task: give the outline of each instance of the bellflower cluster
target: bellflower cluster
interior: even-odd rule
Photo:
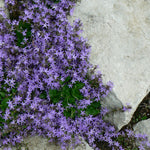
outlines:
[[[109,82],[104,86],[102,82],[102,75],[100,72],[93,76],[94,70],[99,66],[95,66],[92,70],[93,65],[89,63],[89,54],[91,46],[81,37],[78,35],[83,31],[79,29],[83,24],[76,18],[72,27],[68,22],[67,15],[71,15],[76,1],[74,0],[65,0],[57,1],[58,3],[48,0],[28,0],[26,1],[19,1],[20,5],[20,9],[24,9],[20,14],[19,19],[6,19],[5,14],[1,13],[5,18],[0,23],[0,44],[0,87],[3,87],[1,83],[8,83],[7,79],[11,79],[9,86],[10,89],[15,87],[17,88],[17,94],[7,102],[9,106],[4,111],[0,117],[4,122],[0,124],[0,146],[6,146],[10,144],[14,146],[22,141],[24,137],[31,135],[33,136],[37,134],[44,137],[48,138],[50,143],[51,142],[57,141],[62,149],[66,149],[70,140],[72,148],[81,143],[78,136],[80,136],[88,142],[90,146],[98,150],[94,141],[97,139],[108,142],[112,148],[116,148],[123,149],[121,145],[117,142],[111,139],[125,133],[116,133],[115,128],[109,123],[104,122],[102,118],[108,111],[107,108],[97,107],[93,104],[100,105],[100,99],[106,97],[113,87],[113,83]],[[5,0],[5,7],[16,5],[16,0]],[[69,76],[69,80],[64,85],[60,84],[68,79]],[[82,110],[76,115],[75,110]],[[5,78],[4,73],[7,73],[7,77]],[[76,140],[74,144],[72,138]],[[14,81],[15,81],[18,86],[16,87]],[[66,96],[70,94],[70,98]]]

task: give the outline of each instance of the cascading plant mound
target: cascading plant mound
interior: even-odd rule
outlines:
[[[115,132],[115,128],[108,123],[105,123],[102,118],[106,114],[107,109],[101,107],[100,99],[107,96],[113,86],[112,82],[108,82],[107,85],[103,85],[101,77],[101,73],[94,75],[88,72],[93,66],[88,62],[89,58],[90,47],[82,37],[79,37],[81,23],[80,20],[75,20],[72,27],[68,22],[67,15],[71,13],[74,5],[75,5],[73,0],[61,0],[58,4],[51,1],[33,1],[20,1],[24,7],[24,11],[19,14],[18,20],[10,20],[5,18],[0,25],[1,26],[0,30],[1,34],[0,39],[1,43],[0,48],[0,64],[5,66],[5,72],[7,72],[7,78],[13,78],[18,85],[16,88],[17,93],[8,103],[7,112],[15,111],[17,115],[12,118],[11,122],[7,122],[10,118],[9,113],[2,116],[3,120],[5,115],[5,122],[3,127],[3,131],[0,135],[1,146],[5,146],[9,144],[14,145],[21,142],[22,139],[28,135],[33,135],[37,134],[40,136],[47,137],[50,143],[57,140],[62,149],[66,149],[70,140],[71,142],[71,146],[74,147],[80,143],[78,135],[82,136],[84,139],[88,140],[89,145],[98,150],[98,149],[94,143],[94,139],[109,142],[111,147],[122,149],[122,146],[117,142],[111,140],[112,138],[121,134]],[[1,68],[0,72],[1,81],[3,81],[4,72]],[[13,5],[13,2],[8,0],[5,4]],[[76,139],[75,143],[72,143],[72,138]],[[10,107],[13,102],[14,108]]]
[[[66,109],[63,114],[68,118],[69,117],[75,120],[75,117],[80,117],[81,111],[81,110],[83,111],[84,110],[86,114],[87,115],[91,115],[95,116],[99,114],[100,113],[101,105],[99,101],[97,102],[93,102],[93,100],[91,100],[91,104],[86,107],[88,108],[84,109],[77,109],[77,104],[76,100],[80,101],[81,100],[84,98],[82,94],[80,93],[79,89],[82,89],[84,87],[84,83],[77,81],[76,84],[75,83],[71,89],[68,85],[64,85],[62,89],[58,90],[60,91],[54,89],[54,90],[49,89],[49,95],[51,99],[53,104],[55,104],[59,102],[61,99],[62,105],[65,109],[66,107]],[[42,91],[42,95],[41,93],[40,98],[45,99],[47,98],[46,91]],[[71,78],[68,76],[64,82],[60,81],[61,84],[64,84],[68,82]],[[67,108],[68,105],[69,107],[69,103],[70,104],[74,106],[75,105],[76,107]]]

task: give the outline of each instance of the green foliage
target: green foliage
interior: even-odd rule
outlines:
[[[147,120],[148,119],[147,116],[144,116],[140,119],[143,120]]]
[[[136,123],[142,120],[144,120],[148,119],[147,116],[145,116],[139,115],[138,117],[133,119],[134,123]]]
[[[56,4],[62,1],[60,0],[51,0],[52,2]],[[52,9],[51,5],[47,4],[46,5],[46,6],[48,9]],[[44,4],[46,3],[46,2],[47,1],[43,0]],[[35,2],[31,2],[34,4],[35,4]],[[37,8],[38,10],[38,7]]]
[[[61,80],[60,83],[61,85],[65,84],[64,85],[60,90],[53,89],[49,89],[49,95],[52,103],[55,104],[59,102],[60,101],[62,101],[62,106],[65,108],[63,114],[67,117],[65,118],[71,117],[69,118],[75,119],[76,116],[80,117],[80,112],[84,110],[87,116],[90,115],[96,116],[97,115],[100,113],[101,106],[100,102],[93,102],[89,105],[88,104],[87,108],[81,109],[77,109],[77,107],[76,100],[82,100],[84,98],[82,94],[81,94],[79,90],[83,88],[85,84],[81,82],[77,81],[73,85],[70,89],[68,85],[71,80],[72,79],[68,76],[63,83]],[[47,97],[47,95],[45,91],[43,90],[39,97],[42,99],[46,99]],[[65,107],[70,106],[67,104],[71,104],[76,107],[67,108]],[[92,99],[92,101],[96,100],[94,99]]]
[[[58,3],[62,0],[51,0],[55,3]]]
[[[29,22],[21,20],[20,22],[19,20],[19,25],[17,26],[16,27],[14,31],[16,35],[16,40],[15,38],[16,45],[22,48],[26,47],[28,42],[28,45],[30,41],[31,43],[31,29],[32,31],[31,24],[33,23],[30,18],[29,20],[28,18]],[[26,43],[25,44],[21,44],[21,42],[24,42],[24,38],[27,38],[28,39]],[[53,0],[54,3],[58,3],[61,1],[59,0]],[[26,30],[27,29],[26,35],[25,36],[21,33]],[[47,4],[47,6],[46,4],[47,8],[52,8],[51,6]],[[35,4],[35,2],[31,2],[34,4]],[[36,9],[38,10],[38,6]]]
[[[27,19],[29,20],[29,22],[21,20],[20,22],[19,20],[19,25],[17,26],[16,27],[14,31],[16,36],[15,43],[16,41],[16,45],[22,48],[26,47],[31,41],[31,29],[32,31],[31,24],[33,23],[31,19]],[[58,3],[62,0],[51,0],[55,3]],[[24,39],[25,38],[27,38],[27,42],[25,44],[21,44],[21,42],[25,42]],[[51,5],[46,4],[47,8],[48,8],[52,9]],[[27,29],[26,35],[25,36],[21,33],[26,30]],[[32,1],[33,4],[36,4],[34,3],[36,2]],[[38,10],[39,8],[40,7],[35,8]],[[45,0],[44,0],[44,4],[45,2]],[[16,11],[18,11],[17,9]],[[12,19],[13,21],[13,18]]]
[[[4,116],[6,109],[9,107],[7,102],[10,100],[12,100],[14,96],[16,96],[18,94],[17,89],[19,85],[17,82],[14,86],[16,87],[12,88],[11,89],[9,93],[6,89],[10,87],[8,86],[10,85],[4,84],[4,81],[1,82],[0,95],[0,109],[2,112],[2,116]],[[9,116],[13,116],[16,120],[16,116],[17,117],[19,113],[18,113],[15,111],[11,111],[11,115]],[[3,123],[5,122],[5,118],[4,120],[1,116],[0,119],[0,127],[4,128],[3,127]],[[8,119],[6,122],[8,124],[13,120]],[[4,73],[4,77],[6,80],[6,73]]]
[[[138,148],[134,148],[136,147],[131,145],[135,142],[134,140],[135,139],[131,140],[127,137],[127,133],[125,133],[126,139],[124,136],[120,135],[118,137],[114,137],[112,138],[113,140],[118,142],[122,144],[122,147],[123,145],[126,149],[127,150],[132,150],[130,149],[134,150],[138,150]],[[131,142],[132,144],[130,144]]]
[[[21,47],[22,48],[26,47],[27,46],[27,42],[30,42],[31,40],[31,31],[32,27],[31,29],[31,24],[26,22],[27,21],[23,22],[22,20],[20,21],[18,26],[16,26],[16,29],[14,31],[16,35],[16,40],[15,41],[17,46]],[[24,45],[20,43],[25,41],[23,41],[25,37],[26,39],[27,38],[28,39],[26,43]],[[27,28],[27,31],[25,36],[24,38],[24,36],[21,32],[25,31]]]

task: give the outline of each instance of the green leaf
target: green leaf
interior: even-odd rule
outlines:
[[[100,111],[98,110],[94,110],[94,109],[90,107],[91,108],[86,109],[85,112],[87,115],[94,115],[92,116],[98,115]]]
[[[81,111],[84,109],[77,109],[77,116],[80,117],[81,115]]]
[[[80,100],[84,98],[82,94],[79,90],[80,89],[82,89],[83,88],[85,84],[77,81],[76,84],[73,85],[72,92],[72,96],[78,100]]]
[[[70,70],[74,67],[71,66],[67,68],[69,69]]]
[[[97,103],[96,101],[92,103],[89,105],[95,108],[100,108],[101,106],[100,102],[98,101]]]
[[[35,91],[32,91],[31,95],[31,99],[33,99],[35,95]]]
[[[5,121],[7,122],[5,123],[10,124],[11,121],[13,121],[9,119]]]
[[[83,98],[83,97],[79,90],[75,89],[72,89],[72,96],[78,100],[84,99]]]
[[[76,109],[72,107],[71,110],[71,118],[74,119],[75,119],[76,113],[75,114],[76,110]]]
[[[60,80],[59,82],[62,86],[63,83],[64,82]]]
[[[31,28],[31,24],[26,22],[24,22],[22,26],[23,30],[27,29],[27,31],[29,31],[33,28]]]
[[[49,95],[51,99],[51,100],[54,104],[58,103],[61,99],[61,91],[55,90],[51,90],[50,88],[49,93]]]
[[[49,95],[52,102],[55,104],[59,102],[61,98],[61,91],[60,91],[53,89],[54,90],[50,89],[49,91]]]
[[[66,115],[67,120],[70,115],[71,117],[71,111],[68,107],[65,111],[64,109],[63,115],[64,114],[65,117]]]
[[[17,89],[12,88],[12,93],[16,93],[17,91]]]
[[[4,126],[1,122],[0,125],[0,127],[3,127]]]
[[[68,98],[64,98],[62,104],[65,109],[67,106],[69,106],[68,103]]]
[[[63,84],[71,81],[71,77],[69,76],[65,79],[66,80],[62,82],[61,80],[62,85]]]
[[[0,118],[0,122],[4,122],[6,120],[2,119],[2,118],[1,116]]]
[[[81,109],[77,110],[76,108],[71,107],[69,110],[69,108],[65,110],[64,111],[64,117],[65,115],[68,120],[68,117],[74,120],[75,120],[76,115],[78,117],[80,117]]]
[[[142,120],[146,120],[147,118],[147,116],[143,116],[142,119]]]
[[[95,102],[91,103],[90,105],[88,105],[86,109],[84,109],[86,114],[88,115],[92,115],[95,116],[99,114],[100,112],[101,107],[99,106],[101,106],[100,102]]]
[[[55,104],[59,102],[60,100],[57,98],[51,98],[51,101]]]
[[[63,89],[62,87],[61,96],[63,97],[70,96],[71,98],[71,92],[70,88],[66,85],[64,85]]]
[[[61,92],[57,90],[53,89],[54,90],[50,89],[49,90],[49,95],[51,98],[60,97],[61,96]]]
[[[62,1],[61,0],[53,0],[54,3],[58,3]]]
[[[39,97],[42,99],[46,99],[47,98],[47,94],[46,91],[43,91],[40,95]]]
[[[8,99],[7,97],[3,99],[1,103],[4,107],[7,107],[8,106],[7,102],[9,101],[9,97]]]
[[[1,109],[3,113],[1,114],[3,115],[6,108],[2,106]]]
[[[85,84],[78,81],[77,80],[75,85],[77,89],[82,89],[85,85]]]
[[[27,128],[28,127],[24,125],[23,127],[22,125],[23,129]]]
[[[11,116],[15,117],[14,118],[15,120],[20,113],[21,115],[20,111],[19,113],[16,111],[11,111]],[[24,110],[24,112],[25,112],[25,111]]]
[[[66,116],[67,120],[69,116],[71,119],[75,119],[76,114],[75,113],[76,109],[74,108],[66,108],[68,109],[64,110],[64,116]]]
[[[71,90],[67,85],[64,85],[64,88],[63,86],[61,94],[63,101],[63,103],[62,103],[64,107],[68,106],[68,104],[75,104],[75,99],[76,98],[72,97]]]
[[[5,95],[6,97],[5,92],[0,92],[1,97],[5,97]]]
[[[74,103],[75,105],[75,98],[72,97],[68,97],[68,103],[73,105]]]

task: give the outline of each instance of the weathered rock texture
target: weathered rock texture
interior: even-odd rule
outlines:
[[[3,12],[1,11],[5,12],[6,16],[9,17],[9,13],[7,9],[3,6],[6,6],[4,4],[4,0],[0,0],[0,12]],[[2,19],[1,15],[0,18],[1,19]]]
[[[23,143],[25,143],[26,146],[21,146],[21,150],[27,150],[28,147],[28,150],[61,150],[61,147],[56,144],[58,143],[50,143],[49,144],[48,139],[41,137],[40,138],[37,134],[37,136],[28,137],[24,138]],[[75,149],[76,150],[94,150],[80,137],[79,137],[81,140],[82,142],[83,140],[83,144],[78,145]],[[11,146],[12,150],[17,150],[18,147],[12,147]],[[71,146],[67,148],[69,149],[67,150],[72,150]],[[7,149],[0,148],[0,150],[5,150]],[[5,147],[8,148],[10,147]]]
[[[110,116],[109,120],[120,130],[124,125],[128,124],[132,116],[139,104],[145,96],[150,90],[149,88],[150,84],[150,66],[149,68],[150,60],[150,7],[150,1],[146,0],[106,0],[82,0],[81,2],[76,4],[74,11],[73,16],[68,16],[69,22],[72,24],[74,20],[79,18],[83,24],[81,36],[88,39],[88,43],[92,46],[91,49],[90,58],[89,62],[95,65],[99,65],[99,69],[96,69],[101,71],[103,75],[103,82],[106,83],[111,80],[114,84],[114,88],[113,89],[116,96],[125,107],[128,102],[132,108],[130,112],[125,112],[123,116],[121,111]]]
[[[134,132],[134,133],[139,134],[147,134],[148,138],[148,141],[150,141],[150,119],[146,119],[148,120],[144,120],[139,122],[135,125],[133,126]],[[136,141],[136,144],[139,146],[140,145],[138,141]],[[149,150],[150,148],[145,147],[146,150]]]

